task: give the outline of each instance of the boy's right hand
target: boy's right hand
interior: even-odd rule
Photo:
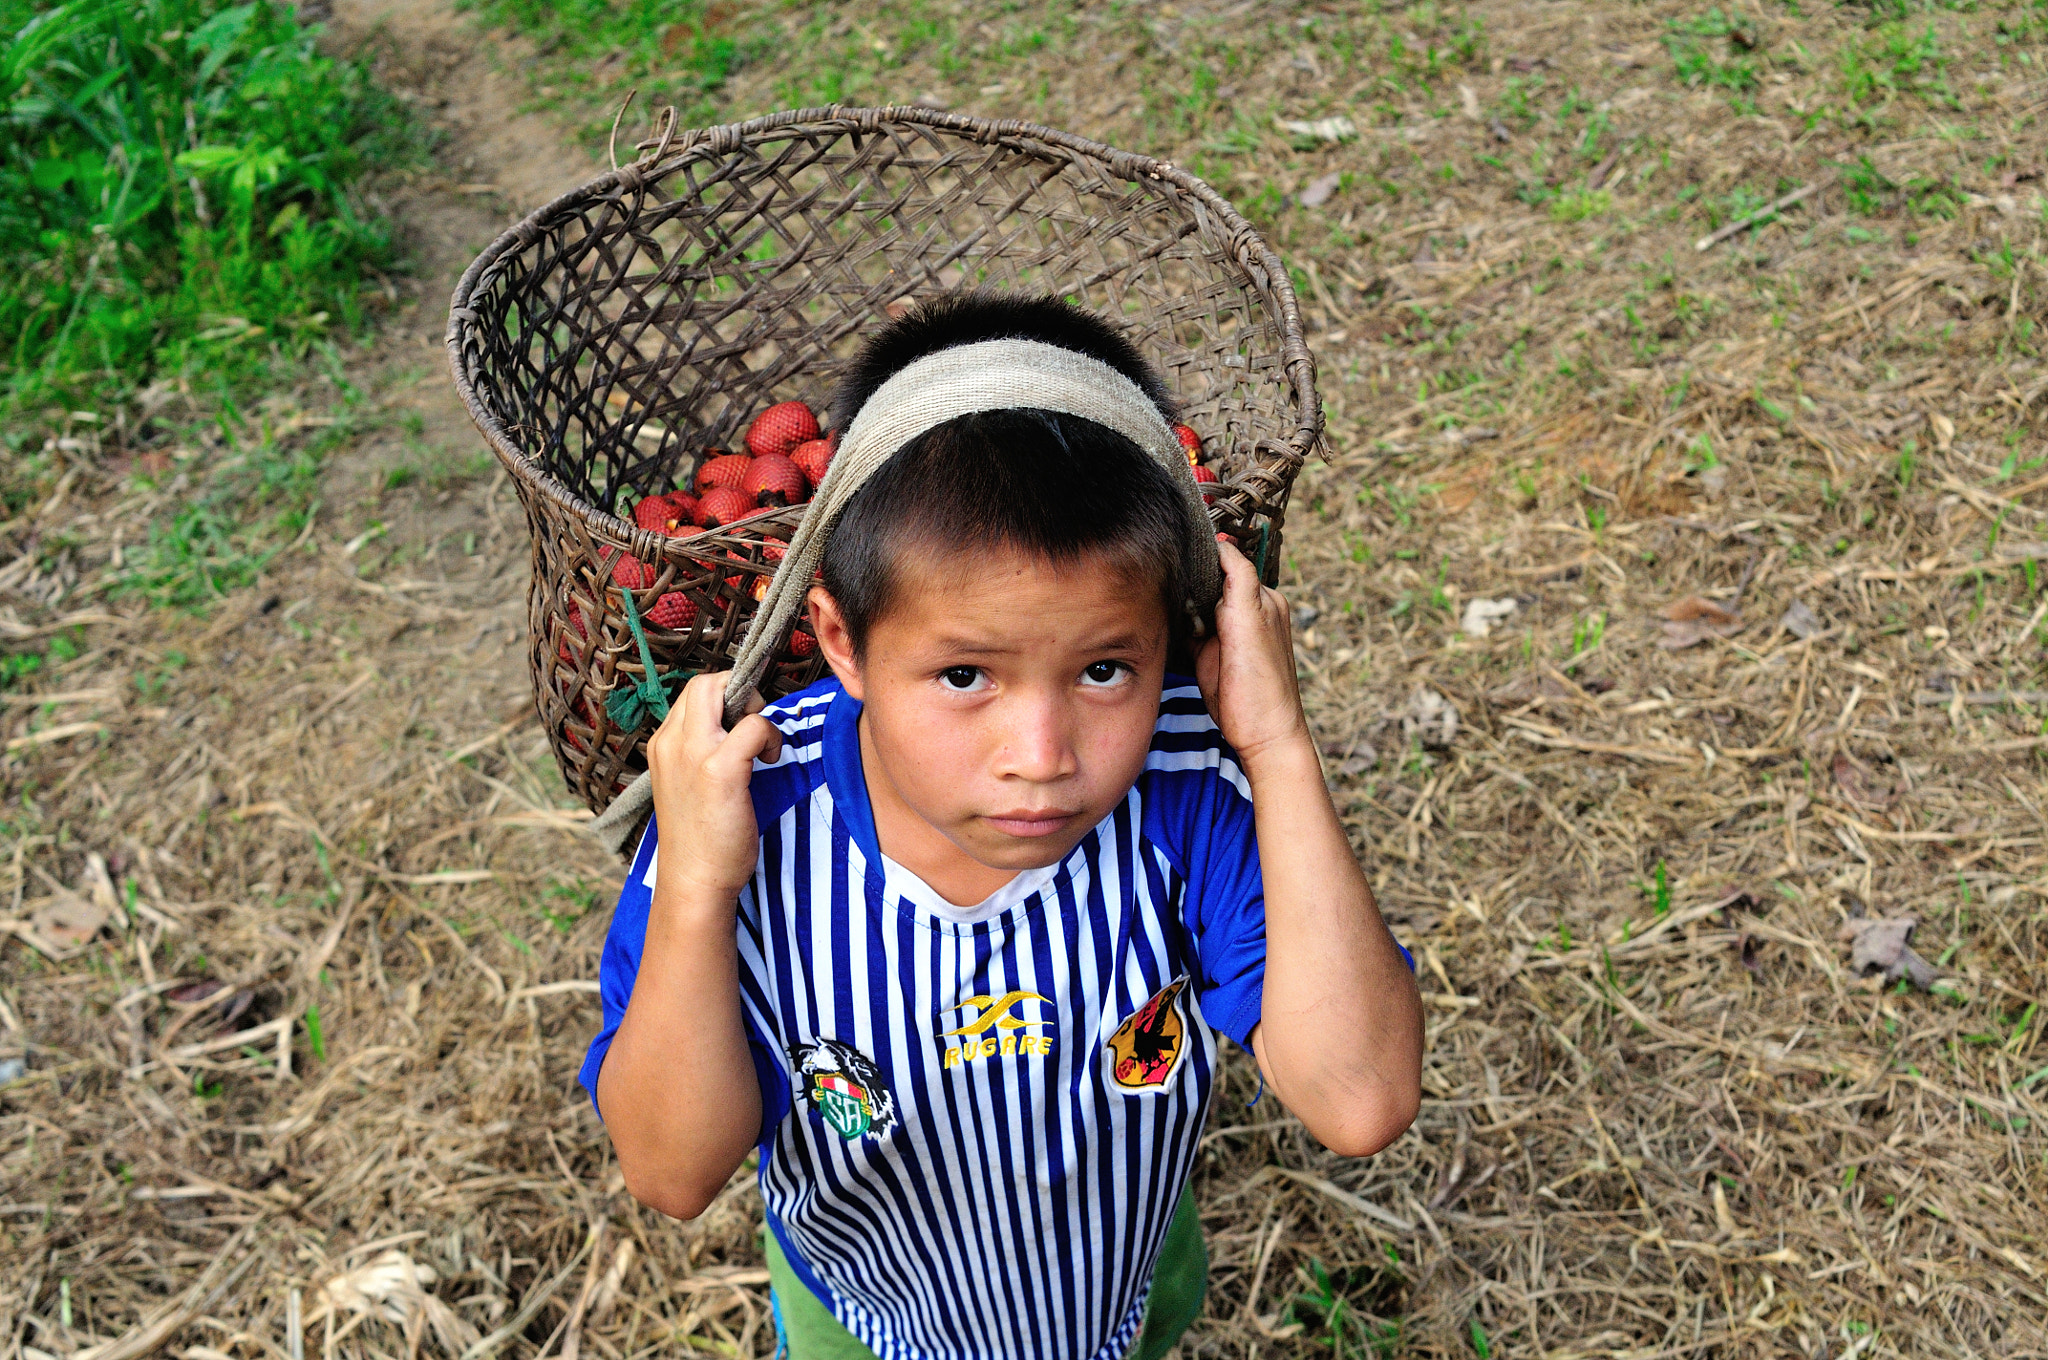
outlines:
[[[757,864],[759,834],[750,793],[751,770],[754,760],[779,757],[783,734],[759,713],[764,702],[754,695],[749,713],[728,733],[722,722],[726,673],[700,675],[690,680],[647,746],[658,831],[657,892],[682,891],[689,901],[735,902]]]

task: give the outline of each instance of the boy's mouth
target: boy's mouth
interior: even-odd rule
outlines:
[[[988,824],[1007,835],[1026,838],[1041,837],[1056,833],[1072,820],[1076,813],[1057,809],[1022,809],[987,815],[984,819]]]

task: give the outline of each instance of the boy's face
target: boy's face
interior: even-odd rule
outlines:
[[[830,595],[814,589],[812,603],[821,648],[850,693],[863,702],[863,755],[880,838],[886,851],[954,901],[977,901],[1015,871],[1056,863],[1123,799],[1141,773],[1157,717],[1168,647],[1167,620],[1156,586],[1095,559],[1059,565],[1027,554],[1000,550],[972,555],[906,552],[891,606],[872,625],[859,660]]]

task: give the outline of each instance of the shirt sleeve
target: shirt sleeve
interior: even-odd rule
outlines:
[[[1267,952],[1262,870],[1250,784],[1196,696],[1189,705],[1169,693],[1148,765],[1147,828],[1187,880],[1181,918],[1195,943],[1201,974],[1195,981],[1197,1001],[1207,1022],[1245,1048],[1261,1018]],[[1396,941],[1412,973],[1414,958]]]
[[[1190,733],[1192,749],[1152,752],[1147,807],[1152,834],[1186,880],[1181,917],[1196,947],[1200,975],[1194,980],[1197,1001],[1207,1022],[1244,1047],[1260,1019],[1266,956],[1265,916],[1262,873],[1249,788],[1230,751],[1211,726],[1206,734]]]
[[[603,1015],[601,1029],[591,1043],[579,1073],[579,1083],[586,1089],[602,1121],[602,1109],[597,1107],[598,1080],[605,1059],[631,999],[643,952],[653,888],[657,830],[651,818],[616,904],[599,965],[599,988]],[[770,1044],[762,1036],[751,1013],[743,1006],[743,1017],[752,1065],[762,1094],[763,1135],[787,1114],[790,1103],[789,1082]]]
[[[619,895],[601,955],[598,982],[603,1015],[601,1029],[589,1047],[578,1078],[588,1092],[595,1108],[599,1073],[631,998],[644,946],[652,895],[651,872],[659,837],[651,816]]]

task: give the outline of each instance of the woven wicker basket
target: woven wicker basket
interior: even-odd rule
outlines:
[[[1051,129],[913,108],[799,110],[672,136],[640,159],[561,196],[502,234],[466,271],[454,296],[447,340],[456,384],[480,431],[513,477],[532,529],[531,659],[539,709],[569,787],[598,812],[641,770],[652,717],[626,732],[611,723],[605,699],[645,673],[612,570],[619,551],[651,564],[653,580],[635,593],[638,613],[678,590],[697,607],[687,631],[645,630],[660,672],[727,669],[803,506],[772,510],[687,539],[637,528],[629,513],[638,497],[688,483],[706,450],[732,448],[755,412],[786,399],[824,407],[843,365],[892,304],[975,285],[1060,293],[1118,322],[1165,376],[1220,474],[1210,512],[1221,530],[1262,548],[1270,578],[1289,484],[1322,435],[1314,369],[1285,267],[1257,233],[1210,187],[1173,166]],[[806,685],[823,670],[810,637],[785,645],[763,687],[773,696]]]

